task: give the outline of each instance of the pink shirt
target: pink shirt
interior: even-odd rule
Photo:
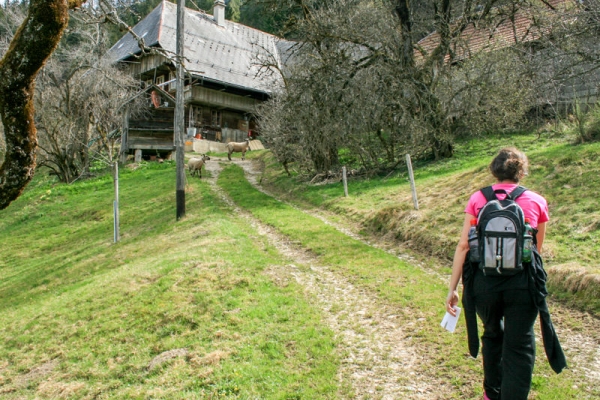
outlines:
[[[517,198],[516,202],[523,210],[525,218],[529,218],[531,226],[537,229],[538,224],[546,222],[549,220],[549,214],[547,202],[542,196],[532,191],[528,190]],[[466,213],[477,216],[480,210],[487,202],[484,195],[481,191],[477,191],[470,198],[465,210]],[[494,190],[502,189],[509,193],[519,185],[516,184],[494,184],[492,186]],[[497,195],[499,199],[504,199],[504,194],[502,193]]]

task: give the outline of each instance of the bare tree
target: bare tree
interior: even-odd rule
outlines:
[[[275,153],[282,152],[281,159],[304,160],[308,155],[313,174],[337,167],[339,156],[368,170],[384,170],[403,162],[403,155],[408,152],[416,156],[440,158],[452,156],[454,139],[459,135],[476,134],[491,130],[514,128],[522,122],[527,110],[535,103],[536,70],[541,65],[533,63],[531,42],[547,32],[553,11],[548,5],[539,2],[451,0],[433,0],[418,2],[403,0],[388,1],[334,0],[315,3],[298,0],[304,11],[304,17],[295,21],[294,31],[299,40],[284,91],[271,101],[272,109],[263,108],[261,126]],[[523,14],[530,16],[527,23],[520,19]],[[283,122],[274,123],[277,113]],[[292,154],[296,147],[304,154]],[[425,32],[433,32],[425,39]],[[290,140],[275,139],[282,136]]]
[[[139,90],[139,82],[120,70],[104,57],[105,42],[106,38],[100,25],[81,23],[77,30],[69,33],[38,78],[36,104],[36,122],[38,126],[41,164],[47,166],[62,182],[70,182],[89,172],[90,161],[97,160],[103,161],[109,166],[117,156],[113,150],[115,143],[120,137],[120,130],[125,103]],[[129,105],[135,110],[135,102]]]
[[[2,117],[4,136],[0,150],[0,209],[5,208],[18,197],[32,178],[36,164],[36,150],[38,146],[38,137],[34,117],[35,78],[57,46],[69,22],[69,10],[78,9],[83,22],[71,26],[79,35],[78,42],[95,41],[98,45],[88,55],[87,63],[65,68],[64,62],[59,74],[58,60],[43,78],[46,90],[54,85],[54,96],[47,94],[46,99],[50,100],[66,96],[67,101],[59,110],[44,102],[45,110],[56,114],[42,115],[37,119],[44,123],[41,130],[47,134],[42,142],[45,156],[55,153],[54,160],[63,165],[59,168],[51,157],[45,157],[43,162],[53,165],[59,176],[68,181],[88,165],[87,146],[82,144],[82,135],[77,142],[58,135],[66,127],[67,137],[75,131],[86,131],[92,141],[92,130],[97,133],[107,152],[111,149],[109,142],[113,140],[114,115],[98,114],[108,110],[118,110],[113,100],[101,102],[108,108],[92,108],[91,103],[107,97],[108,92],[117,93],[115,99],[125,100],[123,89],[130,89],[131,82],[127,82],[99,61],[107,48],[100,45],[98,24],[113,23],[125,30],[132,30],[118,15],[116,5],[126,0],[90,0],[87,5],[85,0],[29,0],[26,17],[12,38],[0,65],[0,113]],[[79,99],[84,107],[77,108],[73,120],[66,119],[65,114],[74,102],[74,87],[68,86],[76,81],[75,89],[87,84],[88,92],[79,93],[86,99]],[[12,33],[2,19],[0,26],[5,37],[10,37]],[[144,43],[143,38],[135,36],[146,51],[159,53],[161,49],[149,49]],[[21,5],[9,5],[6,9],[15,10]],[[110,79],[116,89],[108,89]],[[96,31],[87,28],[95,25]]]
[[[597,140],[599,136],[585,128],[586,122],[589,118],[588,111],[593,110],[598,102],[600,91],[600,47],[598,43],[598,34],[600,30],[600,0],[586,0],[577,2],[567,3],[568,5],[557,10],[561,18],[552,18],[552,14],[543,16],[543,21],[552,28],[545,30],[539,40],[539,50],[531,55],[532,62],[541,67],[535,72],[536,86],[537,113],[543,117],[550,115],[564,116],[568,114],[575,118],[580,134],[580,141]]]

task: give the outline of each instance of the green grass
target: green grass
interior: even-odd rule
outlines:
[[[225,189],[237,204],[247,209],[264,222],[275,227],[284,234],[299,240],[303,247],[308,249],[321,258],[325,264],[342,271],[350,271],[361,277],[362,283],[369,286],[384,298],[397,301],[414,299],[414,306],[418,307],[427,299],[416,295],[406,279],[418,281],[428,285],[428,294],[442,286],[418,268],[407,264],[395,257],[342,234],[334,228],[325,224],[320,220],[305,214],[285,204],[254,189],[244,178],[242,170],[238,167],[229,166],[219,175],[219,185]],[[382,275],[376,278],[371,272],[375,269]],[[381,276],[387,276],[385,280],[380,280]]]
[[[272,275],[290,263],[216,195],[205,180],[192,179],[186,190],[187,216],[175,222],[175,167],[169,162],[163,164],[143,163],[135,170],[123,168],[120,175],[121,242],[112,244],[112,179],[108,175],[64,186],[39,173],[21,198],[0,213],[0,341],[0,397],[10,399],[33,398],[156,398],[325,399],[342,397],[345,389],[336,379],[344,346],[325,325],[316,304],[306,300],[304,290],[292,280],[282,283]],[[285,176],[268,151],[247,153],[267,164],[263,180],[306,206],[327,208],[363,224],[365,233],[392,234],[415,249],[447,260],[455,245],[461,212],[468,194],[488,180],[485,168],[496,148],[510,143],[526,149],[534,166],[525,184],[547,196],[552,214],[547,259],[551,267],[574,264],[594,273],[592,262],[598,252],[594,193],[598,193],[597,162],[598,145],[573,146],[558,139],[522,134],[457,144],[457,159],[431,163],[414,162],[421,209],[414,212],[405,171],[377,178],[350,180],[350,197],[344,199],[341,184],[313,186]],[[451,335],[440,331],[447,283],[393,256],[345,236],[324,223],[252,188],[234,164],[222,171],[218,183],[242,207],[318,256],[320,262],[386,302],[407,322],[404,331],[424,358],[419,372],[434,373],[454,386],[454,399],[479,399],[481,394],[481,361],[467,358],[464,330]],[[553,374],[539,349],[532,395],[537,399],[594,398],[599,389],[581,385],[577,370],[568,370],[557,376]],[[555,289],[553,293],[581,306],[593,304],[571,293]]]
[[[332,332],[322,324],[319,311],[305,301],[302,289],[293,282],[277,286],[264,270],[281,268],[287,262],[273,248],[233,214],[200,180],[193,180],[187,190],[187,217],[175,223],[175,170],[173,164],[143,164],[135,171],[123,169],[120,179],[121,242],[112,244],[112,179],[108,176],[69,185],[56,184],[39,175],[21,198],[0,214],[0,241],[3,247],[0,268],[0,397],[8,399],[27,398],[150,398],[179,399],[200,397],[253,398],[335,398],[338,388],[335,376],[339,362]],[[161,354],[165,361],[150,369],[151,362]]]
[[[351,177],[348,184],[349,197],[345,198],[341,181],[322,185],[310,185],[300,176],[287,177],[282,168],[268,152],[260,155],[266,167],[262,182],[272,190],[305,207],[322,207],[346,217],[363,226],[366,234],[386,235],[422,254],[435,256],[447,263],[451,261],[462,224],[462,212],[471,193],[494,182],[487,169],[488,164],[499,149],[508,146],[515,146],[525,151],[530,161],[530,174],[523,180],[524,185],[546,197],[548,201],[551,215],[544,251],[546,266],[550,273],[549,287],[552,293],[567,299],[571,304],[600,316],[600,268],[596,262],[600,257],[600,215],[597,204],[597,195],[600,191],[600,143],[577,145],[563,135],[545,133],[540,136],[530,133],[490,135],[474,140],[458,142],[455,148],[455,157],[446,160],[413,162],[419,205],[419,211],[414,210],[406,166],[385,177]]]
[[[422,376],[432,371],[445,380],[451,381],[455,388],[454,399],[479,399],[481,395],[481,375],[480,361],[466,357],[466,339],[464,330],[454,335],[440,333],[439,323],[444,313],[443,304],[447,290],[446,284],[419,268],[405,263],[394,256],[350,238],[315,218],[308,216],[299,210],[259,192],[243,179],[243,172],[238,166],[229,166],[220,174],[219,183],[231,196],[237,204],[245,208],[262,221],[285,234],[294,242],[310,250],[319,257],[319,262],[344,275],[354,283],[375,293],[393,307],[406,322],[406,335],[425,357],[422,366],[415,373]],[[540,349],[536,366],[533,393],[538,399],[558,399],[591,398],[598,393],[596,389],[576,387],[577,376],[569,370],[557,376],[551,371]]]

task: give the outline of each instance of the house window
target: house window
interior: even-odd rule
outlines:
[[[153,82],[152,79],[149,79],[145,81],[145,87],[147,87],[151,86]]]
[[[176,80],[175,82],[176,76],[175,72],[169,72],[169,77],[168,81],[171,82],[166,86],[165,90],[169,91],[176,90]]]
[[[164,87],[162,86],[164,83],[164,78],[166,78],[162,75],[156,77],[156,85],[160,87],[164,90]]]
[[[192,127],[197,127],[202,125],[202,109],[200,106],[196,106],[192,105],[191,107],[190,105],[189,118],[189,126]]]
[[[221,126],[222,116],[221,111],[216,110],[212,110],[211,115],[211,125],[214,126]]]

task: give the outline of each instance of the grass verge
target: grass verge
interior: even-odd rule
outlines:
[[[275,283],[267,271],[285,267],[286,260],[215,197],[207,183],[196,179],[187,187],[187,217],[175,223],[175,167],[171,164],[140,164],[136,170],[121,170],[121,242],[112,244],[112,179],[108,176],[69,185],[55,184],[38,176],[24,195],[0,214],[0,241],[3,247],[0,268],[0,395],[3,399],[37,398],[42,399],[71,398],[126,399],[253,398],[276,399],[309,398],[335,398],[338,388],[336,375],[339,362],[332,333],[321,321],[320,312],[304,300],[303,290],[293,282]]]
[[[363,226],[366,233],[384,236],[423,255],[436,257],[449,266],[459,236],[464,208],[471,193],[494,182],[487,169],[489,162],[501,147],[515,146],[525,151],[530,160],[530,173],[522,183],[547,198],[551,214],[544,254],[551,293],[584,310],[600,317],[600,269],[596,261],[600,256],[600,214],[597,210],[597,194],[600,190],[600,143],[576,145],[564,137],[523,133],[508,135],[492,135],[479,139],[456,143],[455,158],[433,162],[417,162],[413,163],[420,210],[414,210],[407,170],[400,169],[386,177],[351,178],[348,184],[350,197],[345,197],[341,181],[320,185],[309,185],[296,174],[289,178],[270,153],[264,152],[257,156],[265,163],[265,172],[262,181],[269,189],[304,207],[322,207],[353,220]]]
[[[228,192],[237,204],[246,209],[266,224],[273,226],[292,240],[317,255],[321,263],[342,274],[354,283],[375,293],[383,300],[393,305],[406,322],[406,341],[415,346],[423,357],[423,362],[415,373],[424,377],[428,373],[434,373],[454,386],[454,399],[479,399],[481,395],[481,373],[480,360],[474,360],[466,354],[466,339],[464,330],[454,335],[444,333],[439,325],[444,312],[443,304],[447,290],[445,283],[436,276],[425,273],[422,269],[412,266],[385,252],[374,248],[341,233],[316,218],[310,216],[255,189],[244,180],[243,172],[238,166],[229,166],[220,175],[218,183]],[[539,399],[558,399],[591,398],[598,393],[596,389],[580,387],[576,383],[577,377],[569,370],[557,376],[550,369],[541,350],[537,360],[532,395]]]

